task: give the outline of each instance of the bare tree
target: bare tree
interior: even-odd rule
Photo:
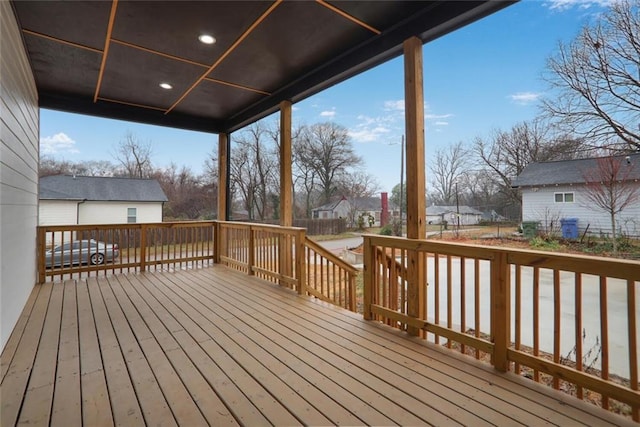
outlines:
[[[333,122],[326,122],[304,127],[295,147],[296,153],[296,162],[298,170],[298,176],[304,176],[308,178],[313,178],[313,185],[310,181],[305,182],[308,187],[318,188],[321,195],[321,203],[328,203],[338,187],[339,182],[350,169],[356,168],[362,164],[362,159],[355,154],[346,128]]]
[[[438,195],[438,199],[443,200],[446,204],[450,205],[455,201],[456,193],[455,184],[469,168],[469,160],[468,151],[464,146],[462,142],[450,145],[447,149],[437,149],[435,152],[435,158],[430,167],[432,184],[431,189]]]
[[[474,151],[480,163],[479,167],[488,171],[503,198],[503,202],[514,207],[513,212],[520,212],[520,205],[521,201],[518,189],[512,188],[511,183],[529,163],[535,162],[575,158],[581,150],[582,144],[581,140],[568,138],[563,135],[559,136],[555,135],[551,126],[542,120],[538,119],[528,122],[523,122],[515,125],[508,131],[496,130],[488,141],[477,137],[474,143]]]
[[[543,101],[544,108],[568,133],[574,133],[602,146],[622,141],[630,148],[640,150],[640,0],[613,1],[609,11],[601,15],[595,24],[585,26],[577,37],[568,44],[560,43],[556,54],[547,60],[549,73],[546,77],[556,96]]]
[[[230,161],[230,174],[231,184],[237,191],[242,200],[243,207],[247,210],[250,219],[264,219],[268,217],[273,206],[269,206],[269,201],[274,199],[270,196],[278,193],[277,185],[279,173],[278,166],[278,154],[273,144],[269,144],[269,139],[265,126],[259,121],[245,128],[234,140],[235,145],[232,149]]]
[[[584,205],[589,208],[604,211],[609,215],[612,229],[613,251],[616,255],[618,248],[617,241],[616,215],[626,208],[640,200],[640,187],[636,182],[639,176],[638,165],[634,164],[629,158],[619,157],[604,157],[596,159],[595,167],[591,169],[582,171],[587,190],[585,194],[587,201]]]
[[[129,131],[127,131],[124,137],[119,143],[113,156],[116,161],[121,165],[126,175],[131,178],[146,178],[150,176],[153,171],[152,160],[152,150],[150,142],[142,142],[136,135]]]

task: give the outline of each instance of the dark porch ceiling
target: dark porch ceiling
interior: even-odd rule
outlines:
[[[403,41],[414,35],[427,42],[503,8],[515,1],[319,1],[112,1],[12,1],[35,75],[41,107],[98,116],[208,132],[230,132],[275,111],[282,100],[298,101],[401,54]],[[216,43],[207,46],[197,39],[202,33],[215,36]],[[169,91],[159,87],[163,81],[173,86]]]

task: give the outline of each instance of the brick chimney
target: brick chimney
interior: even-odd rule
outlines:
[[[380,223],[381,227],[383,227],[388,224],[389,218],[388,197],[388,193],[386,192],[382,192],[381,195],[381,210]]]

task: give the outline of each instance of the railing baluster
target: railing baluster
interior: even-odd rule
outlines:
[[[452,267],[452,257],[449,255],[446,256],[447,268],[446,267],[447,275],[447,287],[446,291],[447,309],[447,328],[452,330]],[[447,348],[451,348],[451,340],[447,338]]]
[[[628,336],[630,375],[630,382],[632,390],[638,391],[639,376],[638,371],[638,337],[637,322],[638,312],[636,309],[636,291],[634,281],[629,279],[626,283],[627,287],[627,305],[628,327]],[[640,422],[640,403],[636,402],[636,404],[631,406],[632,412],[632,419],[637,422]]]
[[[521,319],[522,313],[522,297],[521,293],[522,287],[522,265],[515,265],[515,305],[514,309],[515,311],[514,315],[515,339],[515,349],[520,351],[521,347],[521,333],[522,323]],[[514,372],[520,376],[521,370],[520,364],[516,362],[514,365]]]
[[[554,363],[560,363],[561,325],[561,304],[560,281],[560,274],[558,270],[554,268],[553,273],[553,302],[554,300],[553,319],[554,328],[553,337],[553,359]],[[554,389],[559,389],[560,382],[558,377],[554,375],[552,384]]]
[[[465,267],[466,262],[465,257],[460,257],[460,316],[461,332],[465,333],[467,332],[466,323],[466,265]],[[465,344],[461,344],[460,349],[461,353],[465,354]]]
[[[582,333],[583,329],[582,322],[582,275],[579,273],[575,273],[574,284],[574,297],[575,319],[575,328],[574,332],[575,336],[575,356],[576,370],[583,371],[583,348]],[[583,389],[579,384],[576,388],[577,397],[583,400]]]
[[[533,355],[539,358],[539,306],[540,302],[539,297],[539,284],[540,270],[536,265],[533,272],[533,297],[532,295],[533,303]],[[534,368],[534,381],[539,382],[540,380],[540,374],[538,370]]]
[[[434,254],[434,323],[438,326],[440,323],[440,291],[440,270],[439,255],[436,251]],[[439,334],[435,333],[434,340],[435,344],[439,344]]]
[[[608,327],[608,306],[607,283],[607,278],[601,275],[599,280],[600,284],[599,288],[600,294],[600,304],[601,348],[602,355],[601,364],[601,378],[605,380],[609,380],[609,350]],[[609,410],[609,399],[607,395],[602,394],[602,408]]]
[[[480,261],[477,257],[474,261],[474,323],[475,337],[480,338],[481,325],[480,324],[481,319],[480,314],[480,302],[481,298],[480,287]],[[476,348],[475,355],[476,359],[480,359],[480,349]]]

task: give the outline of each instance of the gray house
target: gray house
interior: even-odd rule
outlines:
[[[611,223],[609,214],[589,201],[586,195],[588,191],[587,178],[593,179],[599,163],[608,158],[620,162],[620,177],[627,178],[621,185],[630,186],[632,191],[640,193],[640,153],[598,159],[594,158],[560,161],[530,163],[513,182],[512,187],[522,190],[522,221],[538,221],[541,227],[549,231],[558,230],[560,220],[567,218],[577,218],[577,228],[584,230],[588,227],[590,232],[611,233]],[[621,231],[630,235],[640,235],[640,199],[617,214],[617,225]]]
[[[39,225],[50,225],[124,223],[162,222],[163,218],[162,213],[163,205],[168,199],[156,179],[139,179],[108,177],[96,177],[61,175],[40,177],[39,200]]]
[[[346,218],[348,225],[352,227],[356,225],[357,219],[360,215],[371,215],[374,220],[373,226],[380,226],[380,222],[382,213],[382,199],[379,197],[370,197],[350,198],[342,197],[342,198],[316,208],[312,209],[312,218],[317,219]],[[389,219],[399,215],[399,209],[393,204],[389,202]]]
[[[428,224],[439,224],[446,221],[450,224],[458,224],[458,219],[460,225],[474,225],[479,223],[483,218],[483,213],[471,207],[465,205],[455,206],[441,206],[433,205],[426,208],[426,216]]]

